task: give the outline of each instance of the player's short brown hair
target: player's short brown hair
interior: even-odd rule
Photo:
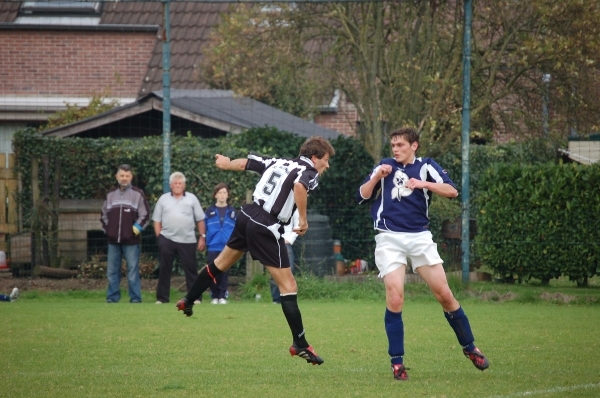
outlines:
[[[318,136],[312,136],[306,140],[303,144],[300,149],[300,156],[304,156],[310,159],[314,154],[318,159],[322,159],[327,153],[331,156],[335,155],[335,150],[329,141],[322,137]]]
[[[413,128],[407,127],[403,127],[390,133],[390,140],[397,136],[403,137],[411,146],[415,141],[418,145],[417,149],[415,152],[419,150],[420,145],[419,140],[419,133]]]
[[[391,132],[390,135],[390,139],[391,139],[396,136],[399,136],[404,137],[411,145],[414,141],[415,142],[419,143],[419,135],[417,131],[413,128],[407,127],[403,127],[401,128]]]

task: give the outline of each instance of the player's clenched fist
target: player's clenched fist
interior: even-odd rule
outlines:
[[[391,173],[392,169],[391,165],[385,164],[383,166],[382,164],[377,172],[379,178],[383,178],[387,176]]]
[[[215,156],[216,160],[215,163],[216,167],[220,168],[221,169],[226,169],[230,162],[230,158],[223,155],[217,154]]]
[[[298,225],[296,228],[293,228],[293,232],[297,233],[299,236],[303,236],[306,232],[308,228],[308,224],[306,219],[304,219],[300,218]]]

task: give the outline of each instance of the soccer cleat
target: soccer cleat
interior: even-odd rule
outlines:
[[[176,303],[176,307],[179,311],[183,311],[183,315],[184,314],[188,317],[192,316],[193,314],[193,309],[192,309],[194,304],[189,304],[185,298],[181,299]]]
[[[304,359],[309,363],[311,363],[314,365],[320,365],[325,362],[322,358],[317,355],[312,346],[305,348],[299,348],[294,342],[289,350],[289,351],[292,356],[296,355]]]
[[[489,361],[481,351],[476,347],[475,347],[473,351],[468,351],[463,349],[463,353],[468,359],[472,361],[472,362],[476,368],[483,371],[489,367]]]
[[[406,371],[406,369],[403,364],[392,364],[392,366],[393,376],[395,380],[404,381],[408,380],[408,375]]]
[[[20,293],[18,288],[14,287],[9,296],[11,302],[17,300],[17,297],[18,299]]]

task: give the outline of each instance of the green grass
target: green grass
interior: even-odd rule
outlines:
[[[0,396],[9,397],[316,397],[520,397],[524,396],[563,397],[600,397],[600,340],[598,336],[600,313],[597,305],[569,305],[530,299],[537,297],[536,286],[499,286],[503,289],[519,290],[525,299],[521,301],[484,300],[470,293],[478,291],[472,285],[459,293],[474,330],[478,344],[490,359],[491,368],[481,373],[465,358],[437,303],[420,293],[424,287],[411,286],[404,311],[406,346],[405,364],[409,367],[409,382],[392,381],[387,354],[387,341],[383,326],[384,300],[301,300],[300,304],[308,338],[326,362],[321,366],[313,366],[287,353],[292,338],[279,306],[236,299],[228,306],[196,305],[194,317],[188,318],[175,311],[174,304],[154,305],[149,292],[145,303],[134,305],[124,302],[109,305],[104,303],[104,292],[26,293],[15,303],[0,303],[2,369],[0,376]],[[578,290],[588,296],[598,296],[597,288]]]

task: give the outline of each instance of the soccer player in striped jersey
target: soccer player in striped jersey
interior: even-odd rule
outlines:
[[[215,260],[206,265],[201,271],[195,283],[186,296],[177,303],[176,307],[189,317],[193,314],[193,303],[219,274],[227,270],[243,256],[248,250],[253,258],[266,266],[279,288],[281,295],[281,306],[293,336],[293,343],[289,350],[292,356],[296,355],[315,365],[321,365],[324,361],[307,342],[300,311],[297,302],[297,285],[290,268],[290,264],[283,236],[284,226],[290,222],[293,213],[297,208],[299,217],[298,226],[292,230],[299,235],[304,235],[308,227],[306,212],[308,194],[317,188],[319,178],[329,166],[329,158],[335,154],[334,147],[323,137],[311,137],[304,142],[300,149],[299,157],[292,159],[265,157],[250,153],[246,158],[232,159],[217,153],[215,164],[219,169],[234,171],[250,171],[262,175],[253,192],[253,203],[244,205],[238,215],[233,232],[224,249]]]
[[[413,270],[423,278],[442,307],[447,320],[454,331],[466,357],[470,359],[478,369],[483,370],[489,367],[489,361],[474,344],[474,339],[468,318],[450,290],[438,251],[429,228],[428,208],[434,193],[449,198],[458,197],[457,189],[447,173],[433,159],[415,157],[419,146],[418,133],[413,128],[402,128],[391,133],[391,146],[394,157],[383,159],[366,178],[357,193],[357,200],[359,204],[372,200],[371,211],[375,230],[379,232],[376,236],[375,260],[386,289],[386,309],[384,321],[389,344],[388,352],[391,358],[393,375],[396,380],[407,380],[408,376],[403,364],[404,346],[404,326],[402,318],[404,299],[404,286],[407,258],[410,258]]]

